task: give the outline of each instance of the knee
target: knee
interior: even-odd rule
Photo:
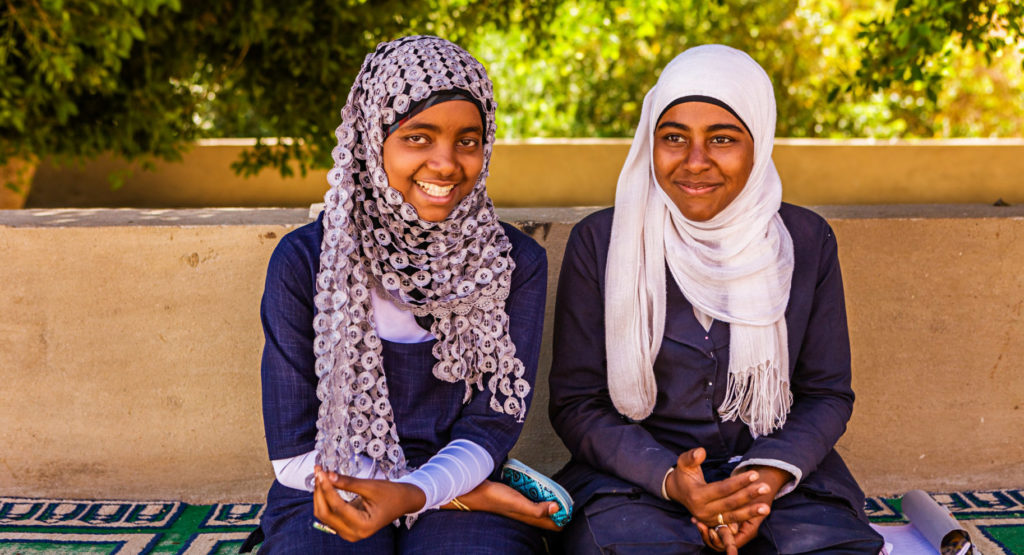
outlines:
[[[668,503],[644,494],[639,496],[614,494],[595,497],[578,510],[569,524],[561,533],[561,541],[566,553],[595,554],[610,552],[626,554],[675,553],[700,553],[704,545],[697,529],[690,523],[688,514]]]

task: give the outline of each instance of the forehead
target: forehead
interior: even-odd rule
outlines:
[[[419,124],[428,124],[440,128],[452,127],[461,129],[468,126],[476,126],[482,128],[483,124],[477,106],[471,102],[464,100],[450,100],[432,106],[420,112],[404,123],[402,127]]]
[[[684,125],[693,129],[705,128],[714,125],[728,124],[743,128],[743,123],[727,110],[717,105],[705,102],[694,101],[677,104],[668,109],[658,122],[658,126],[666,122],[671,122]]]

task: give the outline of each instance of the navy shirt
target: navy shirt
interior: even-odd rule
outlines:
[[[270,260],[261,308],[261,315],[265,337],[261,374],[264,424],[270,460],[294,457],[315,449],[317,413],[320,405],[316,392],[315,357],[312,346],[315,335],[313,328],[315,285],[323,234],[322,213],[318,220],[295,230],[281,239]],[[471,440],[486,449],[494,459],[496,468],[500,467],[521,432],[522,425],[512,416],[497,413],[489,407],[490,391],[477,391],[468,404],[463,404],[465,383],[445,383],[432,376],[434,340],[428,342],[407,344],[382,341],[383,366],[401,445],[410,464],[418,467],[453,439]],[[506,309],[510,319],[509,333],[525,369],[524,379],[534,384],[540,348],[547,280],[547,263],[545,251],[531,238],[508,224],[501,224],[512,245],[511,255],[515,262]],[[272,490],[268,505],[273,502],[279,487]]]
[[[808,210],[783,203],[780,214],[793,239],[795,260],[791,292],[785,316],[788,332],[791,388],[795,401],[782,429],[755,440],[741,421],[723,422],[716,411],[723,401],[728,380],[729,324],[716,320],[706,332],[667,269],[666,320],[663,343],[653,366],[659,392],[652,415],[641,422],[631,422],[616,411],[608,394],[605,351],[604,282],[613,213],[611,208],[588,216],[573,229],[565,251],[555,312],[554,356],[550,379],[550,418],[555,429],[574,457],[558,476],[581,506],[593,493],[641,488],[660,498],[663,478],[682,451],[704,446],[708,457],[704,467],[709,480],[725,478],[737,463],[736,458],[780,461],[801,471],[799,489],[840,498],[862,514],[863,495],[833,447],[844,431],[853,407],[849,345],[843,290],[834,235],[825,220]]]

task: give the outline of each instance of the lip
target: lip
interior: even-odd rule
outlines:
[[[718,182],[700,182],[678,181],[673,184],[682,189],[687,194],[696,196],[707,195],[718,189],[723,184]]]
[[[444,202],[450,199],[453,195],[458,185],[458,182],[452,181],[422,180],[414,180],[415,187],[419,193],[428,199],[438,202]],[[440,188],[448,188],[447,192],[441,195],[436,195],[426,189],[423,185]]]

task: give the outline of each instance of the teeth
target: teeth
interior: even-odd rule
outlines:
[[[448,195],[454,187],[454,185],[442,186],[420,181],[416,181],[416,184],[430,196],[441,197]]]

